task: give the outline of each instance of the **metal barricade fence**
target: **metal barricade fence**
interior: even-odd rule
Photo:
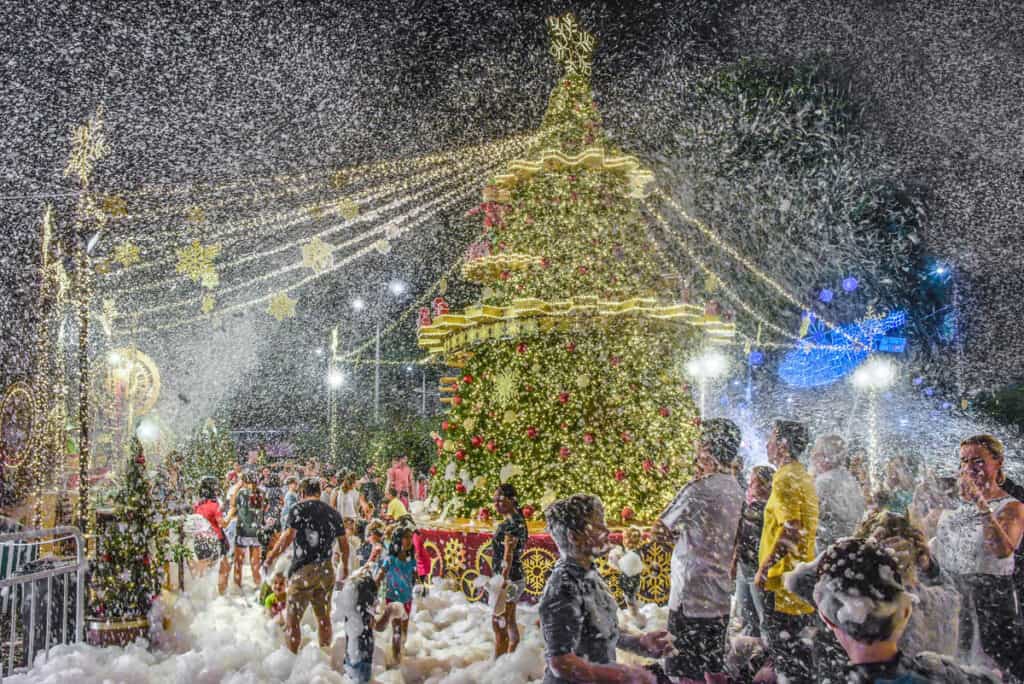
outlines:
[[[0,684],[4,677],[31,666],[38,651],[47,652],[53,645],[82,642],[84,632],[85,583],[88,562],[83,534],[76,527],[67,526],[45,529],[25,530],[0,534],[0,552],[7,561],[0,579]],[[75,547],[73,556],[42,556],[40,547],[49,547],[53,553],[72,542]],[[69,604],[73,600],[73,621],[69,620]],[[59,606],[55,606],[55,594],[59,594]]]

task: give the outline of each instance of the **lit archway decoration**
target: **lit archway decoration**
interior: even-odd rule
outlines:
[[[135,348],[116,348],[107,355],[106,391],[112,396],[116,395],[118,387],[127,388],[129,394],[124,398],[131,403],[133,415],[141,416],[148,414],[154,407],[159,397],[161,386],[161,379],[156,363],[147,355]]]
[[[5,468],[17,468],[24,464],[31,452],[33,433],[38,411],[34,394],[30,386],[24,382],[16,382],[7,388],[0,403],[0,450]]]

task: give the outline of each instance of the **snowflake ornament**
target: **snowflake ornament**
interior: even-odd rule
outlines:
[[[295,308],[297,300],[290,298],[286,292],[282,292],[277,294],[272,298],[268,307],[267,312],[277,320],[282,321],[286,318],[293,318],[295,315]]]
[[[548,17],[547,22],[551,40],[551,55],[558,62],[563,65],[567,76],[577,75],[589,76],[591,69],[591,62],[596,40],[593,35],[583,30],[575,16],[571,12],[559,17]]]
[[[214,309],[216,301],[212,295],[207,294],[202,298],[201,307],[201,311],[205,314],[209,314]]]
[[[333,260],[332,247],[318,237],[314,237],[311,241],[302,247],[302,260],[303,266],[311,269],[314,273],[318,274],[322,273],[328,269],[333,265]]]
[[[222,246],[218,243],[203,246],[197,239],[188,246],[177,250],[178,260],[176,271],[184,275],[194,282],[200,282],[204,287],[211,289],[216,286],[219,281],[213,261],[219,256]]]
[[[344,219],[348,220],[352,220],[359,216],[360,211],[359,206],[356,202],[350,199],[339,201],[338,208],[339,212]]]
[[[140,249],[130,241],[120,242],[115,248],[113,259],[123,267],[121,268],[127,268],[140,262]]]

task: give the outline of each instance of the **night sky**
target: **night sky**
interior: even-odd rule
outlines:
[[[94,188],[100,193],[130,193],[162,186],[165,200],[144,200],[157,217],[113,225],[96,250],[107,257],[119,240],[132,237],[146,261],[166,260],[133,278],[99,278],[96,300],[114,296],[123,313],[192,297],[190,306],[139,317],[140,328],[161,326],[197,314],[199,288],[174,274],[174,251],[232,219],[278,210],[280,198],[252,198],[282,174],[329,174],[335,169],[450,150],[529,132],[537,126],[557,71],[548,54],[544,16],[573,9],[598,40],[592,83],[607,131],[626,149],[657,165],[678,121],[677,103],[694,72],[748,56],[795,63],[825,59],[845,69],[867,134],[926,196],[925,248],[953,265],[963,300],[966,381],[970,390],[986,389],[1024,376],[1023,345],[1011,327],[1024,314],[1021,240],[1024,73],[1024,22],[1020,3],[916,2],[806,2],[564,3],[417,2],[279,3],[104,2],[56,3],[5,2],[0,10],[3,124],[0,128],[0,211],[6,248],[0,255],[0,383],[26,375],[33,346],[36,242],[41,206],[50,200],[65,228],[73,210],[75,185],[62,176],[71,130],[103,103],[110,154],[98,167]],[[372,334],[374,314],[387,323],[456,260],[474,233],[462,214],[480,200],[474,192],[394,243],[388,256],[372,254],[299,290],[298,317],[278,324],[261,307],[135,336],[165,372],[161,415],[185,428],[220,409],[239,425],[293,425],[323,414],[323,358],[317,355],[337,322],[349,349]],[[305,238],[317,230],[310,221],[284,233],[250,237],[225,246],[225,261]],[[221,273],[223,285],[241,282],[296,260],[294,249]],[[387,359],[416,358],[412,318],[384,343]],[[415,407],[412,376],[399,365],[388,370],[395,404]],[[226,202],[201,226],[187,224],[183,212],[212,198]],[[364,368],[348,391],[347,405],[364,406],[370,388]],[[387,283],[398,277],[411,284],[411,295],[399,299],[387,294]],[[774,236],[751,234],[739,246],[756,258],[758,243]],[[238,291],[240,299],[273,292],[273,282]],[[352,314],[349,300],[364,296],[374,313]],[[785,282],[789,276],[785,262],[760,265]],[[202,188],[226,183],[236,184],[214,195]],[[139,290],[147,282],[166,278],[168,286]],[[290,207],[326,198],[312,193]],[[452,299],[464,296],[453,282]]]

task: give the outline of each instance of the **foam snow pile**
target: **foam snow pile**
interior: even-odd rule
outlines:
[[[349,586],[334,595],[334,642],[330,649],[319,649],[312,612],[308,610],[303,623],[303,645],[295,656],[285,648],[280,628],[271,624],[248,590],[244,595],[217,596],[215,572],[191,584],[189,591],[161,605],[153,616],[155,625],[165,615],[173,626],[167,632],[157,628],[151,635],[153,648],[141,641],[123,648],[99,648],[83,645],[54,647],[45,662],[40,655],[30,673],[5,678],[5,684],[166,684],[348,684],[342,666],[350,637],[358,634],[353,620],[347,628],[344,615],[354,615],[355,597]],[[470,603],[462,593],[447,590],[438,579],[427,596],[417,597],[401,666],[393,666],[390,650],[390,628],[376,634],[373,681],[388,684],[525,684],[542,680],[544,668],[543,646],[536,607],[521,604],[517,614],[523,641],[516,652],[493,661],[492,608],[485,603]],[[666,610],[649,604],[641,611],[651,623],[664,624]],[[622,613],[623,626],[632,627],[628,614]],[[631,661],[631,656],[620,652],[620,660]]]

